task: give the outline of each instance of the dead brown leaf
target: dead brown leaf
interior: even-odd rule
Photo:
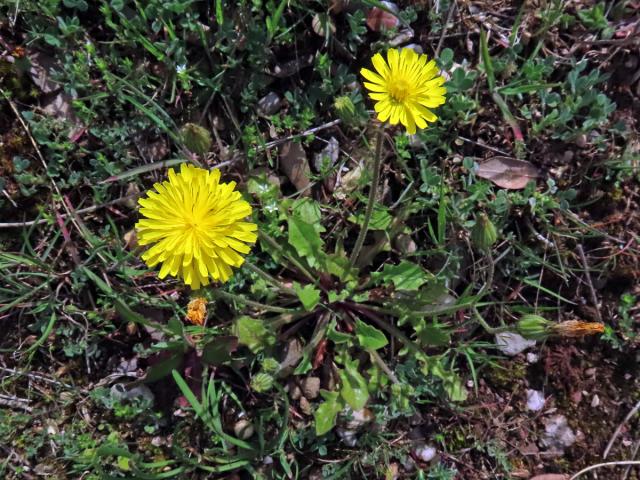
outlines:
[[[539,177],[539,172],[537,168],[529,162],[508,157],[496,156],[478,166],[476,173],[479,177],[489,180],[500,187],[508,189],[523,189],[530,180],[534,180]]]
[[[282,146],[280,150],[280,168],[298,190],[306,190],[305,194],[311,194],[307,188],[310,183],[310,169],[305,150],[299,143],[289,141]]]
[[[377,7],[373,7],[367,14],[366,24],[372,31],[379,32],[382,30],[388,30],[397,27],[400,22],[396,16],[389,12]],[[397,11],[398,7],[394,4],[390,2],[380,2],[391,11]]]

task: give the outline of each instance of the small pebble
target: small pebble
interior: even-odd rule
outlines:
[[[495,335],[496,345],[501,352],[509,356],[514,356],[520,353],[530,347],[535,346],[535,340],[530,340],[526,339],[519,334],[514,332],[502,332]]]
[[[526,406],[528,410],[536,412],[543,409],[545,402],[544,394],[540,391],[529,389],[527,389],[526,392],[527,399]]]
[[[412,452],[415,457],[419,460],[423,462],[429,462],[435,458],[437,451],[433,446],[427,445],[421,445],[421,446],[414,448],[413,452]]]

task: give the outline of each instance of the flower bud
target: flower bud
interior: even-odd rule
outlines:
[[[532,314],[528,314],[523,316],[516,324],[516,330],[523,337],[530,340],[545,340],[549,335],[553,327],[553,323],[540,316]]]
[[[486,214],[482,213],[476,218],[476,222],[471,232],[471,239],[474,245],[480,250],[487,250],[497,241],[497,232],[495,227]]]
[[[273,377],[269,374],[265,373],[257,373],[251,380],[251,387],[255,392],[262,393],[269,391],[272,388],[274,381]]]
[[[280,366],[279,362],[275,359],[271,357],[267,357],[269,358],[265,358],[262,362],[262,370],[267,373],[271,374],[275,373],[279,370]]]
[[[346,124],[353,124],[356,119],[356,111],[355,106],[351,98],[347,95],[343,95],[336,98],[334,102],[333,106],[339,118]]]
[[[209,151],[212,144],[211,136],[208,130],[199,125],[191,123],[187,123],[182,128],[180,132],[183,141],[186,147],[192,152],[198,155],[203,155]]]

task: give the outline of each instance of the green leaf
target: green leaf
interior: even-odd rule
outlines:
[[[181,352],[172,355],[151,366],[147,371],[143,381],[146,383],[152,383],[165,377],[172,373],[172,370],[178,369],[182,365],[183,359],[183,353]]]
[[[304,307],[308,311],[312,311],[316,307],[320,300],[320,291],[313,286],[312,284],[308,284],[303,287],[296,281],[293,286],[295,291],[298,296]]]
[[[340,344],[349,343],[354,339],[351,335],[341,332],[336,331],[336,322],[334,318],[330,324],[326,334],[327,339],[332,341],[335,344]]]
[[[322,257],[322,249],[323,243],[318,231],[313,225],[306,222],[300,218],[293,216],[288,219],[288,241],[290,245],[294,247],[299,255],[306,258],[310,266],[313,267],[319,263]]]
[[[380,280],[387,286],[392,282],[396,289],[403,290],[418,290],[422,285],[431,280],[433,276],[429,274],[417,264],[404,260],[397,265],[386,264],[382,272],[373,273],[372,277],[376,280]]]
[[[167,323],[167,328],[173,333],[177,336],[182,337],[183,337],[184,333],[184,326],[182,322],[178,319],[174,317],[172,317]]]
[[[265,348],[275,344],[275,334],[267,329],[263,321],[246,316],[241,316],[236,319],[234,323],[234,333],[237,337],[240,344],[248,347],[253,353],[257,353]]]
[[[388,343],[387,339],[382,331],[357,319],[356,322],[355,332],[359,342],[362,347],[367,350],[377,350],[387,345]]]
[[[304,198],[294,202],[291,207],[292,215],[301,220],[313,226],[320,233],[326,231],[321,222],[322,216],[320,206],[317,202],[308,198]]]
[[[366,405],[369,396],[368,391],[368,385],[366,380],[358,371],[358,366],[359,362],[355,360],[350,361],[346,360],[344,369],[339,371],[340,382],[341,384],[340,395],[354,411],[360,410]]]
[[[393,218],[389,212],[388,208],[379,204],[375,204],[374,207],[369,225],[369,230],[386,230],[391,225]],[[347,219],[351,222],[362,226],[364,222],[364,213],[359,213],[355,215],[352,215]]]
[[[311,371],[312,367],[309,351],[305,350],[303,354],[302,358],[293,373],[295,375],[303,375]]]
[[[451,401],[458,402],[462,402],[466,400],[468,395],[467,391],[457,373],[451,370],[447,370],[439,359],[430,359],[429,364],[428,372],[442,380],[444,389]]]
[[[316,433],[317,437],[323,435],[332,429],[336,423],[337,416],[344,406],[340,400],[338,392],[324,391],[324,390],[320,392],[325,400],[317,409],[314,413]]]
[[[433,324],[435,325],[420,325],[416,330],[419,340],[422,345],[437,346],[447,346],[450,341],[450,334],[444,330],[441,326]]]
[[[131,459],[127,457],[123,456],[118,456],[117,459],[117,464],[119,469],[123,471],[130,471],[131,469]]]
[[[236,350],[239,342],[237,337],[233,336],[220,336],[205,345],[202,352],[202,361],[210,365],[220,365],[231,359],[231,353]]]

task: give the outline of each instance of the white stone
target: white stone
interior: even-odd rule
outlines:
[[[536,412],[543,409],[545,402],[544,394],[540,391],[529,389],[527,389],[526,392],[527,397],[526,406],[528,410]]]
[[[536,344],[535,340],[529,340],[514,332],[502,332],[495,335],[496,345],[501,352],[509,356],[514,356],[535,345]]]
[[[433,446],[427,445],[422,445],[413,449],[413,453],[416,458],[423,462],[429,462],[435,458],[437,451]]]

